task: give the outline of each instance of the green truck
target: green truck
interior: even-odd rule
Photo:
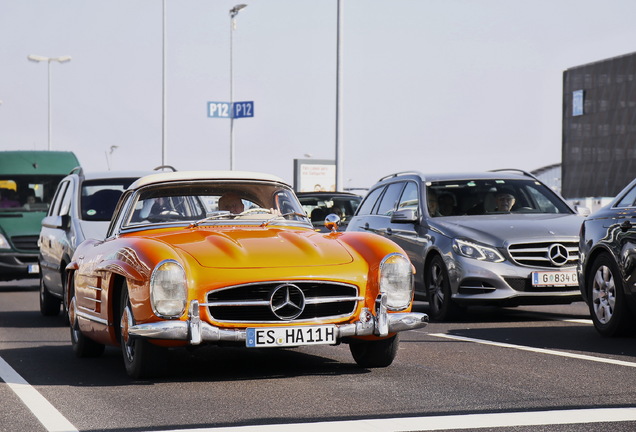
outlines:
[[[63,177],[80,164],[74,153],[63,151],[0,151],[0,281],[8,281],[17,279],[38,278],[40,274],[38,259],[38,241],[42,220],[46,215],[58,184]]]

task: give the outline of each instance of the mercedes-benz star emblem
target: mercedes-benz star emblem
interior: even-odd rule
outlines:
[[[275,316],[282,320],[292,320],[301,315],[305,307],[305,297],[302,291],[298,286],[291,284],[282,284],[273,289],[270,298],[270,307]]]
[[[566,247],[561,244],[554,244],[550,246],[548,251],[548,255],[551,262],[556,266],[562,266],[568,262],[569,254]]]

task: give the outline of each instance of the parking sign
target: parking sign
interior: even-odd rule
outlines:
[[[228,102],[208,102],[208,117],[213,118],[239,118],[254,117],[254,101],[243,101],[241,102],[236,102],[232,103]]]

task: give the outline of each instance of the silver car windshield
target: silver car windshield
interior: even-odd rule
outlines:
[[[433,217],[467,215],[465,216],[503,213],[560,213],[571,214],[572,210],[557,194],[540,182],[535,180],[482,179],[475,180],[462,180],[431,182],[427,183],[427,201],[429,214]]]
[[[122,228],[136,228],[148,225],[172,223],[186,224],[192,226],[216,224],[229,225],[268,225],[291,222],[311,226],[293,191],[278,184],[262,182],[209,181],[183,184],[155,185],[142,189],[132,196]]]

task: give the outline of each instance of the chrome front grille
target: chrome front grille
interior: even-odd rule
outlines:
[[[520,265],[534,267],[555,268],[570,267],[576,265],[579,259],[578,241],[564,242],[554,242],[523,243],[517,244],[513,244],[508,247],[508,251],[514,262]]]
[[[210,291],[207,295],[207,302],[201,306],[206,306],[213,320],[221,322],[260,323],[278,323],[291,321],[296,322],[341,318],[350,316],[354,313],[358,301],[365,299],[358,296],[358,288],[353,285],[321,281],[275,281],[242,285]],[[286,311],[280,305],[286,298],[294,308],[298,305],[297,314]]]

